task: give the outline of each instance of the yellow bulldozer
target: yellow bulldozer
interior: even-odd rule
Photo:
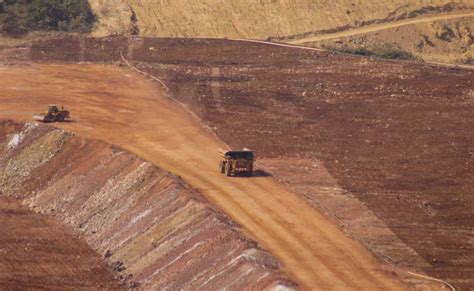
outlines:
[[[33,115],[33,119],[39,121],[47,123],[54,122],[63,122],[70,119],[70,112],[66,110],[65,110],[63,106],[59,107],[55,105],[49,105],[48,108],[47,112],[41,113],[34,116]]]
[[[221,155],[222,159],[220,162],[220,173],[229,176],[234,176],[242,174],[248,176],[253,176],[253,164],[255,160],[255,155],[251,150],[245,149],[241,151],[224,151],[220,150]]]

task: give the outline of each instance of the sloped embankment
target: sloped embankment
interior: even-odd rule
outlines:
[[[276,260],[243,235],[232,221],[209,204],[203,196],[186,185],[177,177],[117,147],[98,141],[84,139],[59,129],[31,124],[23,124],[0,120],[0,182],[2,195],[18,198],[37,212],[57,217],[80,234],[94,250],[101,253],[118,274],[130,284],[148,289],[175,288],[197,289],[241,288],[260,289],[281,286],[293,286],[280,271]]]
[[[85,241],[81,239],[54,217],[35,213],[19,203],[17,199],[0,196],[0,290],[115,290],[122,287],[104,261]]]

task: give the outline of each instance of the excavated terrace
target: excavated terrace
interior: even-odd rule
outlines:
[[[209,203],[202,195],[185,184],[181,179],[118,147],[102,142],[83,138],[63,130],[37,124],[0,121],[0,218],[2,222],[2,232],[7,234],[0,239],[0,250],[8,255],[0,259],[0,285],[39,288],[118,288],[121,281],[129,287],[139,286],[146,289],[196,289],[245,288],[257,290],[275,287],[295,287],[279,269],[279,264],[275,259],[242,233],[237,225]]]

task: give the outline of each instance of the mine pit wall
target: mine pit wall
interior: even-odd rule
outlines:
[[[239,290],[244,288],[256,290],[278,288],[291,289],[297,286],[280,271],[276,259],[264,251],[253,241],[244,236],[232,221],[209,204],[203,196],[186,185],[177,177],[117,147],[98,141],[88,140],[59,129],[30,123],[24,124],[0,120],[0,195],[20,199],[23,203],[36,212],[55,217],[79,233],[82,238],[108,262],[120,278],[132,287],[137,286],[148,290],[169,289],[201,289],[212,290],[224,288]]]

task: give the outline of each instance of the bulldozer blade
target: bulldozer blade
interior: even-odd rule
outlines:
[[[45,117],[43,116],[38,115],[34,115],[33,118],[33,120],[38,121],[45,122]]]

